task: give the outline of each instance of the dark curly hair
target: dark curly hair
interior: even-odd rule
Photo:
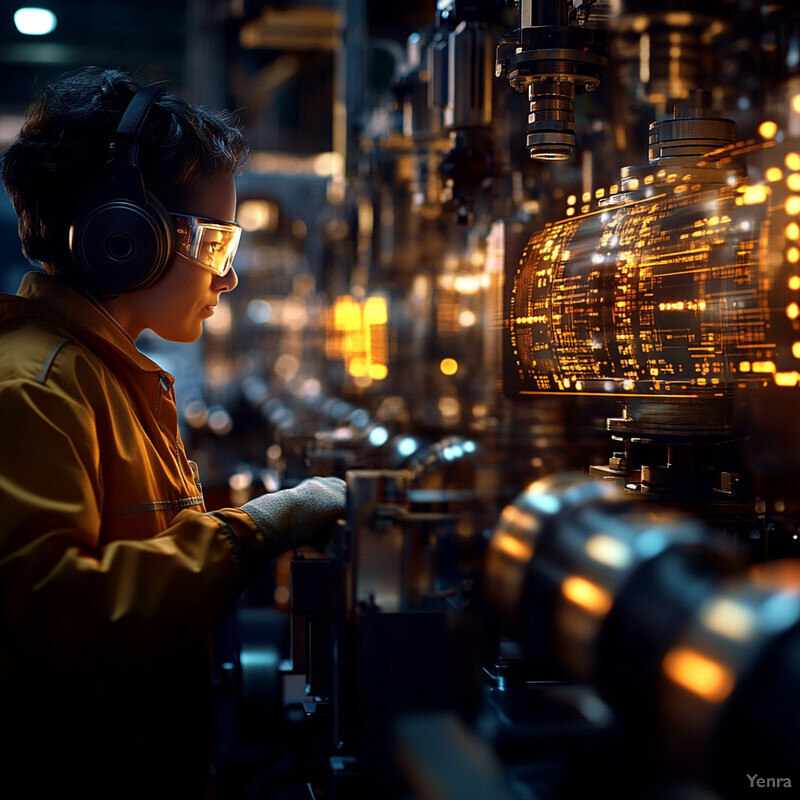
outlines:
[[[29,106],[21,133],[1,157],[3,183],[16,212],[23,253],[30,261],[41,263],[47,273],[60,275],[66,281],[80,286],[81,279],[70,254],[68,239],[70,226],[83,198],[101,184],[110,144],[125,110],[141,84],[122,71],[88,67],[67,74],[52,84]],[[163,93],[152,106],[140,135],[139,164],[145,187],[167,207],[183,207],[195,182],[223,171],[238,172],[248,156],[248,148],[240,129],[228,113],[214,113],[192,105],[174,94]]]

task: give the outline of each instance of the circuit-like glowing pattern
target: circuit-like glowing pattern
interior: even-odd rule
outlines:
[[[508,392],[559,392],[686,395],[723,391],[734,382],[759,380],[795,385],[800,374],[786,371],[787,353],[793,370],[800,347],[792,355],[793,341],[799,338],[792,321],[800,316],[786,290],[792,288],[792,234],[790,212],[783,181],[777,184],[703,186],[689,175],[651,183],[649,198],[633,193],[603,202],[607,205],[548,225],[531,237],[514,272],[506,278],[504,383]]]

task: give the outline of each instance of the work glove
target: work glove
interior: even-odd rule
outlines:
[[[346,505],[346,482],[336,477],[314,477],[306,480],[295,487],[260,496],[244,504],[241,508],[253,518],[268,540],[283,552],[307,545],[322,548],[327,543],[337,519],[344,517]]]

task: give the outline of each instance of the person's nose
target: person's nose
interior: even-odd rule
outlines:
[[[238,284],[238,277],[233,266],[224,276],[215,276],[214,282],[216,284],[214,288],[221,292],[229,292],[236,288]]]

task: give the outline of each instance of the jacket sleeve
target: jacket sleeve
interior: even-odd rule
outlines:
[[[29,380],[0,388],[0,420],[6,432],[0,451],[0,634],[17,650],[57,663],[63,669],[84,669],[94,663],[126,663],[143,658],[151,660],[170,655],[210,631],[236,599],[253,573],[280,551],[276,542],[269,542],[251,517],[239,509],[228,509],[212,514],[189,509],[177,513],[167,528],[151,539],[114,541],[104,546],[100,545],[102,474],[95,424],[90,406]]]

